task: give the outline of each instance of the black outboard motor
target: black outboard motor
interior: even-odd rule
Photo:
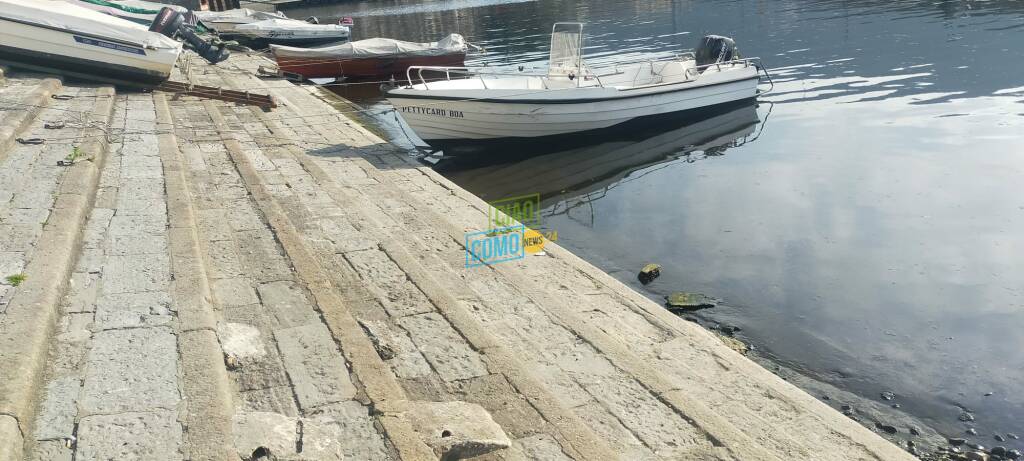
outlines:
[[[706,35],[701,41],[695,52],[696,65],[699,67],[720,62],[726,62],[740,57],[734,41],[730,38],[716,35]]]
[[[196,35],[190,27],[184,26],[184,19],[180,13],[168,7],[163,7],[158,14],[149,28],[150,32],[156,32],[172,38],[179,35],[201,56],[211,63],[215,64],[227,59],[229,52],[225,49],[217,47],[205,41]]]

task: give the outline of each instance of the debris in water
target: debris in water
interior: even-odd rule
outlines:
[[[966,411],[963,411],[958,417],[959,420],[965,422],[970,422],[975,420],[975,417],[970,413]]]
[[[732,337],[723,335],[717,335],[718,337],[726,346],[735,351],[745,355],[748,351],[748,348],[746,344]]]
[[[890,391],[886,391],[881,393],[881,397],[885,400],[890,401],[888,400],[892,400],[895,398],[895,394]]]
[[[718,300],[702,294],[697,293],[675,292],[665,298],[670,309],[676,308],[693,310],[707,308],[711,308],[717,305]]]
[[[660,270],[661,266],[657,264],[652,263],[644,266],[640,271],[638,275],[638,278],[641,283],[645,285],[649,283],[655,279],[660,276]]]
[[[876,422],[876,428],[889,434],[896,434],[898,431],[894,426]]]

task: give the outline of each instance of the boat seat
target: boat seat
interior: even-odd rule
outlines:
[[[687,61],[673,61],[658,63],[655,66],[654,72],[662,77],[662,82],[666,83],[693,80],[693,75],[687,71],[694,68],[694,61]]]

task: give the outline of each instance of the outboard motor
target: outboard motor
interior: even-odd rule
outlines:
[[[217,47],[205,41],[196,35],[190,27],[184,26],[184,19],[180,13],[168,7],[163,7],[158,14],[149,28],[149,31],[159,33],[172,38],[179,35],[201,56],[211,63],[215,64],[227,59],[229,52],[225,49]]]
[[[726,62],[740,57],[733,38],[715,35],[706,35],[701,41],[695,52],[696,65],[699,67],[720,62]]]

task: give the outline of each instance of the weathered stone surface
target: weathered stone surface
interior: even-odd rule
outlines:
[[[158,408],[172,409],[176,407],[180,399],[177,381],[177,340],[168,327],[102,331],[95,334],[87,362],[81,407],[86,414],[143,411]]]
[[[126,256],[108,256],[104,271],[102,292],[105,294],[153,291],[167,291],[170,279],[168,255],[164,254],[148,254],[150,255]]]
[[[254,290],[247,279],[237,278],[233,279],[225,279],[217,280],[212,283],[212,291],[219,305],[223,307],[236,307],[259,303],[259,300]]]
[[[436,313],[429,313],[419,315],[404,317],[397,320],[400,326],[408,331],[413,341],[441,377],[447,381],[466,379],[487,374],[486,368],[475,352],[441,315]]]
[[[588,392],[602,403],[619,421],[639,438],[659,456],[671,458],[679,456],[681,452],[696,446],[705,445],[710,446],[710,442],[695,428],[674,415],[671,409],[665,406],[655,397],[631,378],[619,375],[606,377],[584,385]]]
[[[350,379],[346,363],[325,325],[315,324],[275,331],[274,335],[281,353],[282,361],[287,370],[300,407],[305,411],[328,404],[348,400],[355,396],[356,390]]]
[[[154,215],[125,215],[117,214],[110,219],[107,231],[108,235],[136,235],[143,234],[162,235],[166,233],[167,223],[166,218]]]
[[[277,386],[275,387],[243,391],[239,393],[240,399],[239,404],[236,411],[241,413],[246,412],[267,412],[278,413],[288,416],[294,417],[298,416],[298,408],[294,400],[294,395],[290,386]]]
[[[484,408],[475,404],[464,402],[419,402],[410,402],[409,410],[397,416],[408,421],[424,442],[440,456],[449,459],[460,459],[473,457],[511,446],[511,442],[501,428]]]
[[[214,280],[221,279],[240,278],[245,275],[242,265],[238,257],[235,243],[231,240],[210,241],[207,248],[208,266],[208,277]]]
[[[572,459],[565,455],[558,443],[550,435],[544,434],[536,435],[516,440],[514,445],[522,454],[526,460],[539,461],[568,461]]]
[[[259,304],[241,307],[224,309],[224,321],[251,325],[259,330],[261,339],[264,343],[265,357],[254,363],[248,363],[241,367],[234,370],[236,381],[240,391],[256,390],[289,385],[289,381],[277,349],[272,342],[275,325],[272,317],[262,309]]]
[[[171,308],[171,300],[168,292],[156,291],[150,292],[105,294],[95,301],[96,314],[93,326],[94,331],[113,329],[145,327],[159,326],[169,324],[173,319]]]
[[[302,447],[301,458],[322,461],[341,461],[345,459],[342,450],[341,441],[344,437],[344,432],[339,425],[327,420],[317,418],[302,420],[302,433],[301,437]]]
[[[61,319],[57,336],[58,341],[68,343],[80,343],[91,338],[91,333],[90,329],[93,319],[93,313],[69,313]]]
[[[286,458],[296,455],[297,445],[299,438],[297,423],[297,419],[276,413],[260,412],[236,413],[233,420],[234,446],[239,457],[244,460],[249,460],[262,448],[264,453],[281,458]]]
[[[370,288],[379,298],[390,315],[394,317],[401,317],[435,311],[434,307],[420,290],[409,281],[406,275],[384,252],[375,249],[346,253],[345,257],[360,274],[363,279],[370,284]]]
[[[261,284],[257,287],[263,306],[271,311],[277,320],[279,325],[286,328],[304,325],[312,323],[319,323],[320,317],[296,283],[291,281],[279,281]]]
[[[491,416],[511,438],[519,438],[534,434],[549,429],[545,420],[528,401],[511,386],[502,374],[491,374],[475,378],[454,382],[449,385],[455,398],[449,399],[478,404],[489,412]]]
[[[96,415],[83,418],[79,425],[76,457],[76,461],[92,461],[125,460],[131,459],[161,461],[178,461],[182,459],[181,447],[182,431],[174,411],[155,411],[153,412],[133,412],[111,415]]]
[[[244,366],[258,361],[267,355],[258,329],[254,326],[238,323],[222,322],[217,325],[217,335],[223,351],[228,360],[228,364],[232,363],[236,366]]]
[[[22,455],[22,446],[23,440],[17,422],[13,417],[6,415],[0,415],[0,441],[5,442],[0,444],[0,455],[13,459],[20,459]]]
[[[405,332],[391,328],[385,321],[359,321],[369,335],[380,357],[387,362],[398,377],[405,379],[413,379],[429,375],[431,371],[430,365],[419,351]]]
[[[125,235],[111,235],[104,241],[103,248],[106,254],[111,255],[133,255],[162,254],[167,252],[168,243],[166,235],[156,234],[144,234],[145,236],[127,234]]]
[[[588,426],[593,430],[598,437],[605,441],[618,452],[622,454],[622,459],[638,460],[643,459],[656,459],[657,457],[613,415],[596,401],[572,409],[580,418],[588,422]]]
[[[344,459],[351,460],[381,461],[391,459],[389,455],[382,436],[374,426],[374,418],[370,416],[368,408],[355,401],[348,401],[326,406],[318,410],[319,417],[313,418],[322,426],[329,423],[335,425],[340,429],[341,436],[338,440],[342,447]]]
[[[69,283],[68,291],[65,296],[64,301],[65,312],[73,313],[76,312],[94,312],[96,308],[95,306],[99,293],[101,276],[97,273],[79,272],[73,273]]]
[[[27,459],[31,461],[72,461],[74,453],[65,443],[63,440],[44,440],[42,441],[37,441],[32,453]]]
[[[89,273],[97,276],[101,271],[105,257],[102,249],[97,247],[98,248],[84,248],[79,255],[74,271],[77,273]]]

